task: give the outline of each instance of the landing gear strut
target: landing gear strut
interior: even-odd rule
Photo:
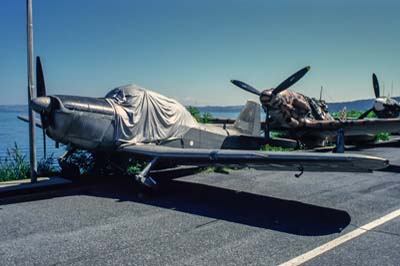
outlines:
[[[338,129],[336,140],[336,145],[334,149],[333,150],[334,153],[344,153],[345,148],[344,137],[344,132],[342,128]]]
[[[150,174],[150,170],[153,168],[159,158],[156,157],[152,159],[147,165],[139,174],[135,175],[135,181],[147,187],[152,189],[156,189],[157,188],[157,184],[155,180],[148,174]]]

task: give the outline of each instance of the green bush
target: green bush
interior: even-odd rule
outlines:
[[[213,118],[211,113],[207,112],[206,112],[202,114],[201,113],[196,107],[189,106],[187,109],[196,120],[197,122],[204,123],[210,123],[212,118]]]
[[[346,112],[346,118],[351,119],[356,119],[360,117],[365,111],[362,111],[350,110]],[[331,112],[332,116],[336,118],[341,118],[341,112]],[[376,116],[374,112],[370,112],[367,116],[366,118],[376,118]]]
[[[88,151],[84,150],[77,150],[74,152],[69,156],[67,156],[63,162],[64,166],[68,166],[68,171],[72,171],[73,174],[88,175],[93,171],[95,164],[95,159],[94,154]]]
[[[294,151],[294,149],[292,148],[287,148],[276,146],[272,146],[268,144],[267,144],[263,146],[261,146],[260,150],[265,151],[279,152],[288,151]]]
[[[388,141],[390,138],[390,133],[385,132],[381,132],[381,133],[376,134],[376,140],[379,141]]]
[[[201,120],[201,118],[200,111],[195,107],[190,106],[187,108],[190,113],[197,121]]]
[[[45,176],[53,175],[57,173],[58,172],[56,168],[54,166],[54,162],[55,160],[53,152],[52,154],[38,161],[37,170],[38,175]]]
[[[0,181],[7,181],[23,179],[29,178],[30,168],[28,162],[26,162],[25,157],[21,152],[18,147],[16,143],[14,143],[14,148],[7,148],[6,156],[4,158],[0,158]]]
[[[140,173],[143,168],[145,167],[144,164],[139,163],[141,162],[135,162],[137,163],[128,166],[126,170],[126,174],[130,176],[134,176]]]

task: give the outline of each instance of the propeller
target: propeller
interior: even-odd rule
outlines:
[[[231,80],[231,84],[232,83],[242,89],[246,91],[254,94],[258,96],[262,95],[260,94],[262,93],[258,91],[258,90],[253,87],[249,85],[244,82],[237,80]]]
[[[39,55],[36,59],[36,81],[37,93],[37,97],[39,97],[46,96],[46,91],[44,78],[42,66],[41,61]]]
[[[373,86],[374,88],[375,97],[378,98],[380,97],[380,92],[379,83],[377,78],[374,72],[372,75]]]
[[[374,110],[374,107],[373,107],[369,109],[368,110],[358,117],[358,119],[363,119],[368,116],[368,114]]]
[[[287,89],[297,82],[299,80],[310,70],[310,66],[306,66],[308,67],[305,67],[295,73],[288,78],[277,86],[272,92],[274,95],[278,94],[283,91]]]
[[[375,73],[372,74],[372,79],[373,85],[375,96],[376,98],[380,98],[380,90],[379,83],[377,77]],[[372,107],[359,116],[358,119],[363,119],[368,116],[369,113],[373,111],[374,111],[374,107]]]
[[[42,66],[41,61],[39,56],[37,56],[36,61],[36,83],[37,93],[37,97],[41,97],[46,96],[46,90]],[[44,154],[44,158],[45,160],[47,155],[46,148],[46,128],[43,123],[46,119],[44,118],[45,114],[42,113],[40,114],[42,123],[43,145]]]
[[[298,81],[310,70],[310,66],[306,66],[298,71],[282,82],[275,88],[272,91],[271,95],[272,97],[284,91],[290,87]],[[244,82],[237,80],[231,80],[231,83],[246,91],[254,94],[258,96],[260,96],[260,101],[263,94],[261,92],[250,85]],[[270,142],[269,110],[269,109],[267,105],[263,105],[264,110],[266,114],[266,117],[264,125],[264,134],[266,143]]]

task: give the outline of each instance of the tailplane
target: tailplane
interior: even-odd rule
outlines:
[[[234,124],[233,127],[243,134],[245,135],[260,136],[261,127],[260,126],[260,104],[254,101],[251,101],[249,99],[239,115]]]

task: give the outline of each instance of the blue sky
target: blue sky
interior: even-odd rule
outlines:
[[[318,96],[320,85],[324,85],[325,97],[329,102],[373,97],[371,74],[376,73],[387,95],[393,90],[393,95],[400,95],[400,1],[394,1],[308,1],[206,1],[171,0],[167,1],[99,0],[33,0],[35,55],[41,55],[44,66],[48,94],[73,94],[91,96],[103,96],[112,88],[130,83],[136,84],[179,100],[184,104],[211,105],[243,104],[246,98],[257,98],[229,84],[230,79],[240,79],[260,89],[272,88],[303,66],[310,65],[312,70],[292,89],[311,96]],[[23,104],[27,102],[25,0],[2,0],[0,11],[0,32],[2,36],[0,43],[0,104]]]

